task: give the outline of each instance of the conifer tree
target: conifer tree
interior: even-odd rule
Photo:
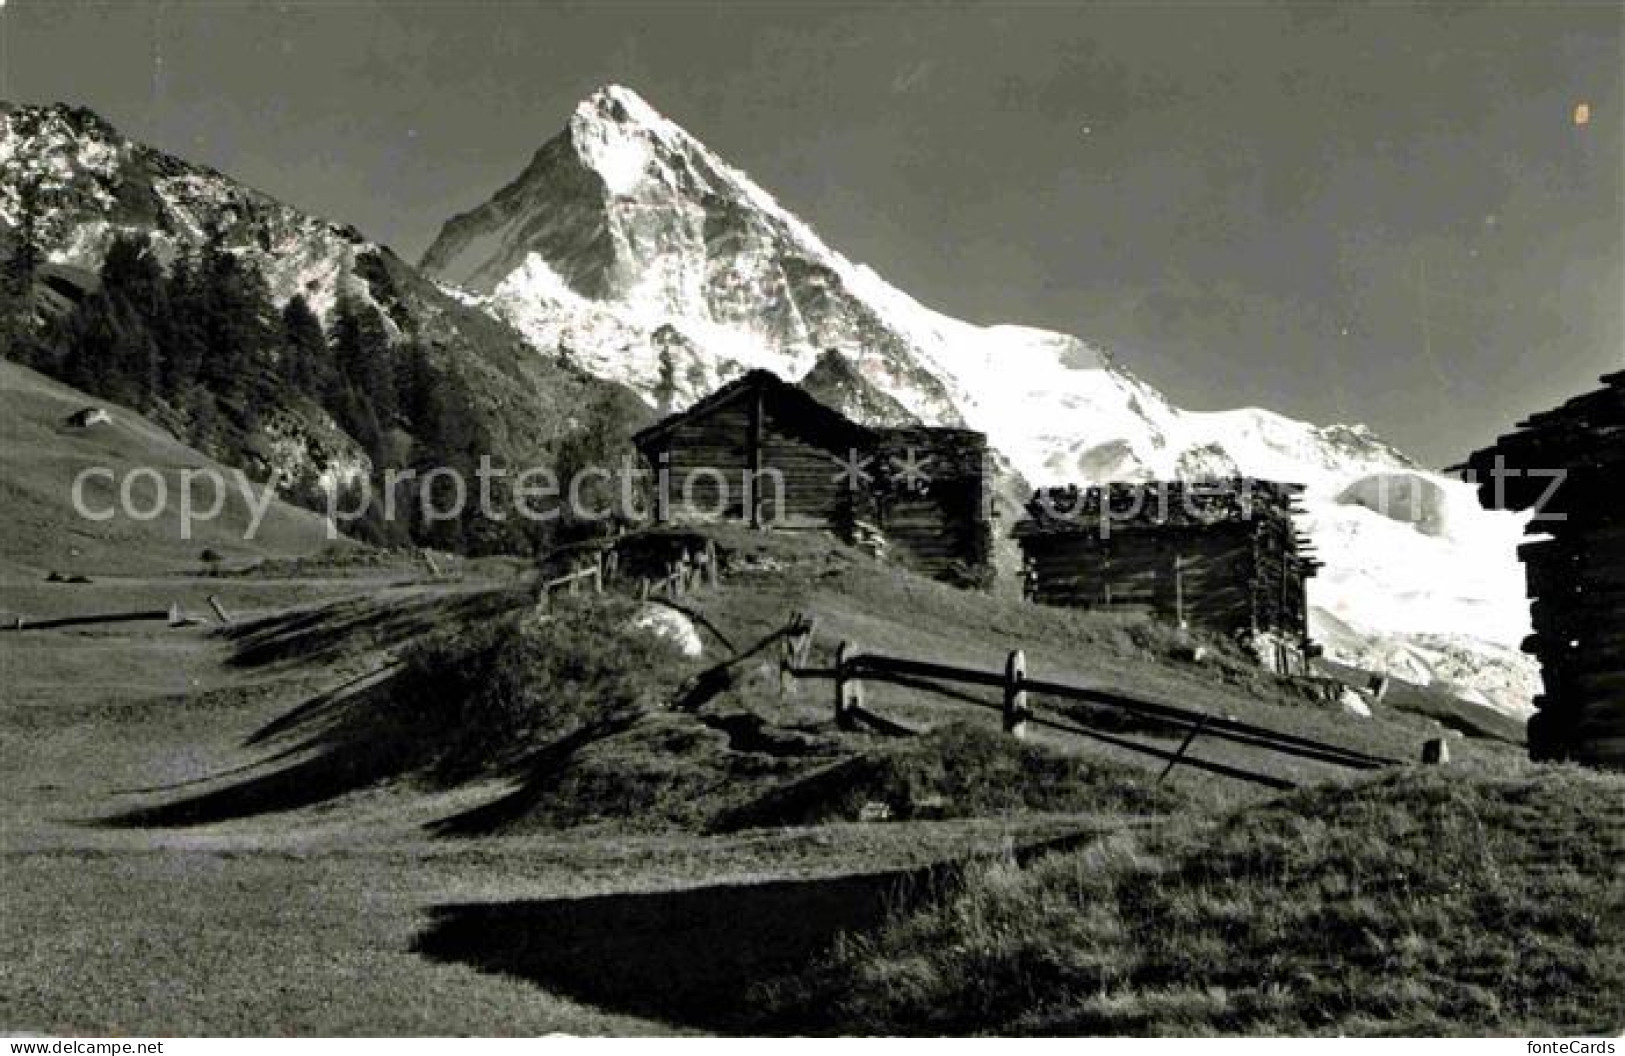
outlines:
[[[282,313],[282,330],[283,380],[294,392],[319,397],[326,390],[325,375],[331,369],[330,354],[326,336],[318,319],[302,295],[296,295],[287,302]]]

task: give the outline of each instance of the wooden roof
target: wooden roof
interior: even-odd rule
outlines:
[[[1543,501],[1549,490],[1552,472],[1582,473],[1619,467],[1625,463],[1625,370],[1602,376],[1603,387],[1573,398],[1553,410],[1538,413],[1519,423],[1516,430],[1499,438],[1495,444],[1474,453],[1463,466],[1454,467],[1479,483],[1480,502],[1488,508],[1525,510]],[[1497,468],[1516,471],[1497,479]]]
[[[1074,486],[1039,489],[1027,504],[1028,518],[1017,524],[1012,533],[1017,538],[1044,535],[1089,534],[1098,533],[1103,516],[1110,521],[1112,531],[1212,527],[1225,524],[1248,523],[1267,517],[1288,517],[1297,512],[1296,499],[1304,490],[1302,485],[1249,478],[1206,482],[1183,482],[1115,483],[1085,488]]]
[[[633,444],[641,448],[650,441],[660,438],[681,424],[707,415],[746,393],[760,389],[765,393],[786,402],[798,411],[835,435],[845,437],[858,436],[871,442],[877,432],[850,419],[819,401],[805,390],[764,369],[753,369],[717,389],[682,411],[671,414],[634,435]]]
[[[632,443],[640,449],[682,424],[705,416],[750,392],[760,390],[767,396],[780,402],[779,407],[789,406],[797,416],[824,431],[844,445],[849,443],[862,448],[915,446],[938,455],[952,448],[979,454],[986,449],[986,434],[962,428],[914,426],[870,427],[854,421],[819,400],[800,386],[785,381],[769,370],[755,369],[744,374],[704,397],[683,411],[669,415],[634,435]]]

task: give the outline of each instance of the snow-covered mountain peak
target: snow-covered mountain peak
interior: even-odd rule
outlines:
[[[609,82],[593,92],[577,105],[571,122],[608,121],[624,125],[631,124],[662,132],[681,133],[681,129],[658,112],[632,88]]]
[[[569,121],[568,134],[583,164],[601,178],[609,196],[630,196],[648,183],[660,181],[663,175],[669,185],[671,176],[662,161],[689,146],[688,137],[677,125],[666,120],[630,89],[611,84],[594,93],[577,106]]]

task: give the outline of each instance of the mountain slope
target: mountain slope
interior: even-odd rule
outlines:
[[[46,570],[90,574],[199,569],[201,552],[210,548],[229,561],[257,557],[298,557],[349,544],[344,538],[330,539],[324,517],[274,500],[255,518],[266,491],[176,440],[168,432],[129,409],[94,398],[15,364],[0,361],[0,490],[7,514],[0,522],[0,571],[22,571],[30,580]],[[200,511],[188,540],[181,534],[182,473],[210,473],[194,486],[194,509]],[[163,488],[138,474],[130,490],[139,519],[120,509],[116,496],[133,470],[155,470]],[[92,518],[81,517],[73,506],[73,483],[86,469],[110,471],[87,479],[84,496]],[[107,410],[110,421],[86,428],[72,427],[66,419],[89,406]],[[213,505],[216,493],[204,479],[227,481],[218,517],[202,517]]]
[[[31,189],[38,199],[37,238],[51,267],[95,272],[118,234],[145,234],[164,263],[197,248],[215,231],[230,252],[252,263],[263,274],[277,305],[302,295],[326,323],[342,295],[378,308],[392,339],[411,338],[425,346],[437,367],[459,379],[467,388],[499,457],[522,462],[543,459],[559,437],[572,431],[583,410],[621,390],[553,357],[537,357],[516,331],[430,282],[386,247],[368,240],[358,231],[293,208],[211,169],[189,163],[124,136],[92,111],[64,105],[21,106],[0,102],[0,256],[9,256],[21,218],[24,187]],[[624,404],[629,413],[642,414],[628,395]]]
[[[1398,649],[1421,666],[1463,654],[1483,657],[1482,670],[1451,671],[1509,711],[1525,710],[1533,688],[1533,666],[1510,652],[1526,630],[1527,616],[1514,546],[1521,527],[1515,518],[1470,510],[1465,486],[1426,471],[1362,426],[1316,426],[1253,407],[1209,414],[1182,410],[1116,362],[1110,353],[1068,335],[1017,326],[978,326],[933,311],[831,248],[763,190],[629,90],[610,85],[585,100],[519,176],[484,204],[449,221],[422,260],[424,270],[468,293],[524,333],[533,345],[635,389],[651,402],[685,404],[748,368],[764,367],[790,379],[806,375],[832,348],[896,407],[928,423],[981,428],[1021,474],[1035,484],[1247,474],[1306,483],[1310,530],[1328,565],[1313,595],[1348,658],[1372,660]],[[1401,477],[1452,510],[1450,522],[1421,525],[1401,507],[1372,509],[1368,479]]]

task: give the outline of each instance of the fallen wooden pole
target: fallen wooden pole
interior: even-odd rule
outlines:
[[[1086,728],[1035,716],[1031,721],[1039,726],[1092,739],[1129,750],[1170,761],[1176,758],[1174,753]],[[1180,760],[1187,766],[1280,790],[1291,790],[1297,787],[1292,781],[1249,771],[1219,763],[1192,758]]]
[[[1246,743],[1266,742],[1271,745],[1285,745],[1343,758],[1372,768],[1401,765],[1400,761],[1355,751],[1317,741],[1199,712],[1132,698],[1108,691],[1075,687],[1051,682],[1031,680],[1027,683],[1028,690],[1043,695],[1111,706],[1146,716],[1162,719],[1181,726],[1204,720],[1209,733],[1216,736],[1227,733],[1249,736],[1255,740]]]

